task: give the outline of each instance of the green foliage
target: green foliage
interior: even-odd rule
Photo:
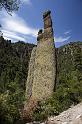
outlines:
[[[0,57],[0,92],[4,92],[7,88],[7,84],[11,82],[15,82],[19,83],[22,88],[25,89],[25,83],[27,78],[28,70],[28,65],[32,49],[35,46],[32,44],[27,44],[29,43],[26,44],[22,42],[14,43],[16,44],[12,43],[10,42],[12,41],[6,41],[2,38],[4,37],[0,37],[0,54],[1,52]]]
[[[24,93],[22,92],[24,92],[19,86],[16,82],[11,82],[10,84],[9,82],[8,89],[8,90],[3,93],[0,94],[0,123],[3,124],[11,124],[16,123],[16,120],[17,122],[20,118],[20,110],[23,104],[24,100]]]

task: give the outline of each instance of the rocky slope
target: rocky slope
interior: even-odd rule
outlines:
[[[70,108],[67,110],[61,113],[60,115],[53,117],[48,118],[47,124],[82,124],[82,103],[81,103],[77,105],[71,108]]]

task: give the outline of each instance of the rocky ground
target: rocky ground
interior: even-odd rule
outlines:
[[[49,118],[47,123],[50,124],[82,124],[82,103],[79,104],[73,107],[68,109],[68,110],[63,112],[59,115],[54,117],[51,117]]]
[[[65,111],[60,114],[60,115],[48,118],[48,120],[47,121],[42,123],[36,122],[34,122],[30,123],[30,124],[82,124],[82,103],[81,103],[77,105],[73,107],[72,107]],[[29,124],[29,123],[27,123],[28,124]]]

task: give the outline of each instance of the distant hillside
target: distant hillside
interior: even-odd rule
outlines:
[[[66,79],[71,78],[73,78],[71,79],[75,81],[74,82],[78,80],[78,81],[82,80],[82,42],[72,42],[68,44],[61,47],[57,49],[57,65],[58,79],[57,77],[58,81],[57,79],[58,85],[64,77]]]

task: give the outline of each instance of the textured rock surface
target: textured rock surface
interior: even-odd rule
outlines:
[[[26,84],[26,99],[29,99],[32,94],[32,88],[34,76],[34,72],[35,60],[36,51],[36,47],[34,47],[32,51],[30,60],[29,65],[29,69],[28,76]]]

